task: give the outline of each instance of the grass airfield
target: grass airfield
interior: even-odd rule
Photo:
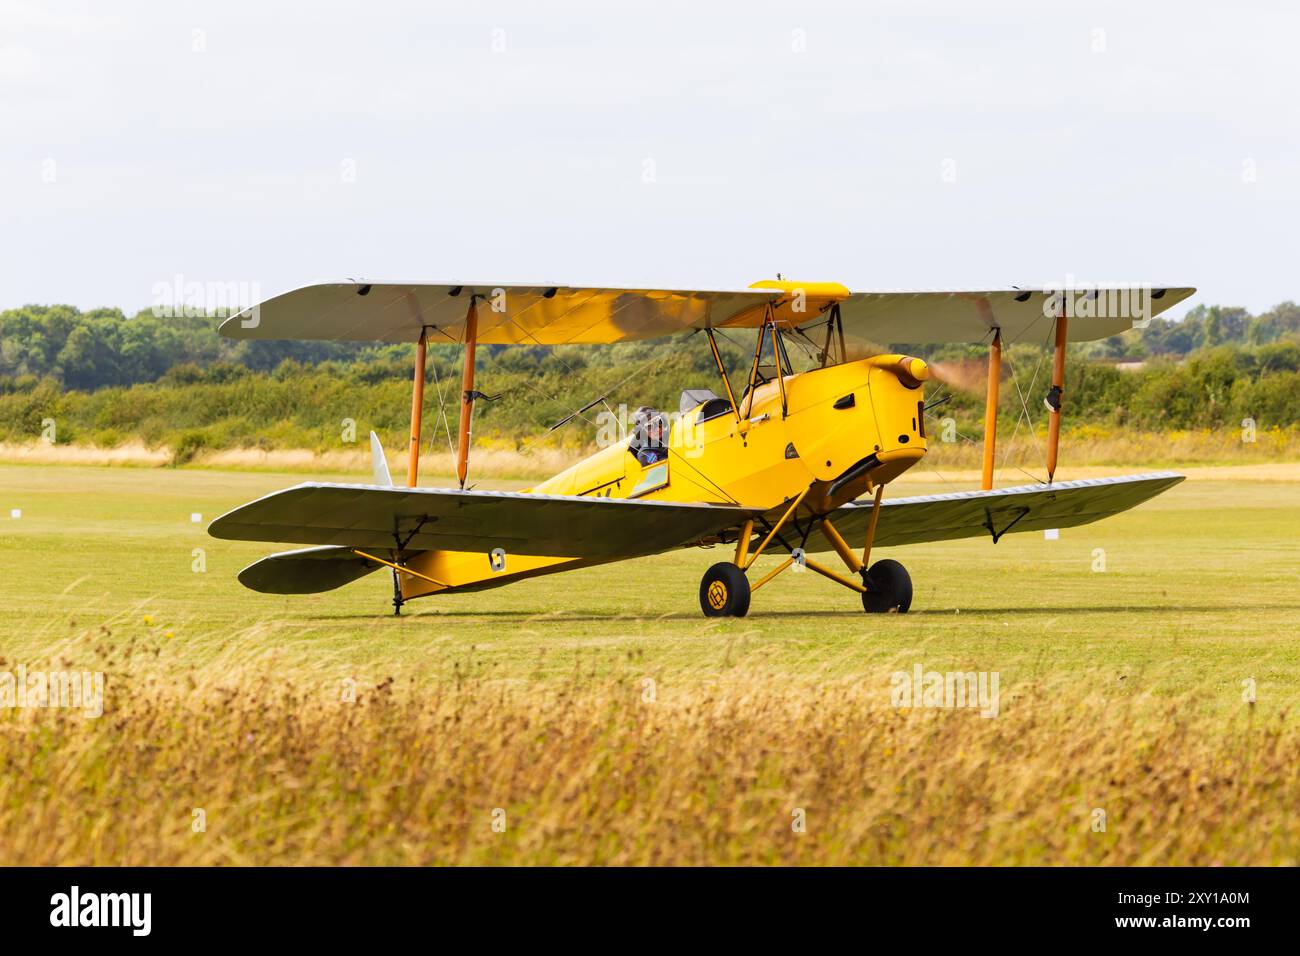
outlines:
[[[279,547],[209,539],[206,522],[242,502],[303,480],[300,473],[0,464],[0,668],[99,669],[107,675],[103,718],[38,708],[0,710],[0,862],[8,864],[491,863],[1209,864],[1300,862],[1300,738],[1294,719],[1300,696],[1300,483],[1217,467],[1127,514],[1046,540],[1039,533],[878,551],[907,564],[916,590],[911,614],[867,617],[855,595],[810,572],[783,574],[755,594],[749,618],[706,622],[696,602],[700,574],[726,553],[694,550],[536,579],[478,594],[417,599],[393,619],[386,572],[328,594],[287,598],[248,593],[233,578],[241,567]],[[891,673],[922,668],[999,673],[1000,716],[950,709],[901,710],[890,705]],[[890,490],[896,496],[966,489],[969,485],[913,479]]]

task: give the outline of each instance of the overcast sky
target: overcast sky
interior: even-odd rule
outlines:
[[[1257,311],[1300,294],[1296,257],[1300,185],[1300,11],[1290,3],[976,2],[754,3],[260,2],[189,0],[107,3],[0,0],[0,308],[38,302],[144,309],[161,282],[246,283],[268,296],[315,280],[349,277],[728,288],[773,276],[845,282],[851,289],[972,288],[1117,281],[1198,286],[1195,303],[1241,304]]]

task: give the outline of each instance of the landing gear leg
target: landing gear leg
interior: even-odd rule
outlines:
[[[751,586],[746,573],[795,512],[809,492],[806,488],[789,505],[784,513],[753,552],[749,550],[754,524],[752,519],[746,520],[739,533],[734,561],[715,564],[705,574],[700,585],[700,605],[705,617],[721,617],[726,616],[743,617],[748,613],[751,593],[791,565],[793,559],[788,559],[776,569]]]
[[[799,495],[754,550],[749,552],[754,522],[746,521],[738,536],[735,560],[713,565],[703,577],[700,587],[700,604],[705,617],[745,616],[749,610],[751,595],[798,560],[802,566],[861,594],[864,611],[871,613],[905,613],[909,610],[913,594],[910,576],[899,562],[887,558],[868,566],[881,508],[883,486],[877,486],[865,544],[860,558],[840,535],[828,515],[816,520],[823,535],[845,563],[850,575],[846,576],[813,560],[779,536],[779,531],[793,515],[807,493]],[[746,573],[774,538],[791,553],[789,557],[763,577],[751,584]]]
[[[352,552],[359,557],[391,569],[393,573],[394,589],[394,595],[393,602],[395,615],[400,615],[400,608],[405,603],[400,584],[399,574],[406,574],[428,582],[436,586],[440,589],[447,589],[451,585],[423,573],[374,555],[356,548],[351,548]],[[392,552],[392,556],[396,559],[400,557],[401,551],[399,549]]]
[[[391,572],[393,581],[393,597],[392,602],[394,609],[394,616],[400,616],[402,607],[405,602],[402,593],[398,572],[394,570]]]
[[[884,486],[877,486],[865,544],[861,558],[856,555],[836,529],[828,517],[821,521],[822,532],[851,572],[859,576],[862,582],[860,586],[845,580],[832,572],[809,563],[810,567],[860,592],[864,609],[867,613],[906,613],[910,607],[913,592],[910,576],[900,563],[889,558],[868,566],[879,517]]]

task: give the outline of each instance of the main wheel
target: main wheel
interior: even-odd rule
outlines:
[[[712,566],[703,576],[699,591],[701,609],[706,617],[744,617],[749,609],[751,592],[748,580],[744,572],[732,562],[721,562]]]
[[[884,559],[875,563],[863,574],[864,584],[867,589],[862,595],[864,610],[869,613],[907,612],[912,601],[913,591],[910,576],[902,564],[892,559]]]

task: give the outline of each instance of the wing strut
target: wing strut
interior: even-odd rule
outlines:
[[[820,368],[826,368],[830,362],[832,355],[832,346],[835,335],[838,329],[838,340],[841,363],[847,363],[847,355],[839,303],[835,302],[830,307],[826,332],[826,339],[820,355]]]
[[[458,434],[457,459],[457,473],[460,489],[464,488],[467,479],[469,448],[474,396],[474,380],[477,337],[477,321],[476,296],[471,296],[466,322],[464,342],[464,361],[462,379],[462,400]]]
[[[417,344],[413,384],[407,483],[408,487],[417,487],[418,477],[419,453],[427,351],[427,343],[426,328],[422,327]]]
[[[781,346],[779,333],[774,321],[770,326],[774,358],[776,365],[776,375],[778,382],[782,407],[782,420],[786,418],[788,413],[786,393],[781,358],[783,350]]]
[[[447,588],[446,584],[434,578],[412,569],[377,557],[359,549],[351,548],[352,552],[363,559],[374,562],[392,569],[395,577],[399,573],[411,575],[432,583],[440,587]],[[395,614],[400,616],[400,606],[405,601],[399,600],[395,602]]]
[[[997,412],[999,393],[1002,345],[1000,328],[995,328],[988,359],[988,376],[986,398],[986,409],[984,430],[983,463],[981,489],[987,491],[992,489],[997,425]]]
[[[1046,403],[1049,409],[1049,427],[1047,457],[1048,484],[1052,483],[1057,464],[1057,456],[1059,444],[1067,335],[1067,320],[1063,304],[1060,316],[1056,319],[1055,336],[1055,350],[1053,368],[1052,383],[1046,398]]]
[[[712,354],[722,379],[733,414],[739,425],[740,415],[726,368],[721,358],[713,328],[706,328],[705,331],[708,337]]]
[[[747,420],[752,409],[754,393],[759,384],[759,371],[764,338],[770,328],[773,351],[773,355],[782,403],[782,419],[786,417],[787,407],[782,356],[784,349],[781,343],[773,305],[769,302],[765,307],[763,324],[758,331],[754,356],[748,380],[747,391],[743,399],[744,410],[738,416],[742,433],[748,430]],[[784,366],[789,367],[788,356]]]
[[[884,489],[884,485],[877,485],[874,501],[865,542],[860,563],[863,568],[869,567],[871,550],[873,546],[879,519]]]
[[[879,484],[875,490],[875,495],[865,542],[861,558],[855,553],[832,523],[829,515],[823,516],[819,525],[822,534],[841,558],[851,573],[862,578],[861,583],[849,580],[805,557],[805,565],[824,576],[860,593],[866,593],[868,589],[865,577],[866,572],[870,565],[870,557],[881,508],[884,486]]]
[[[742,399],[743,407],[739,417],[741,421],[740,428],[742,435],[748,428],[747,422],[752,408],[754,392],[758,384],[758,374],[764,335],[768,321],[771,316],[771,307],[770,302],[765,308],[763,325],[757,334],[755,351],[748,378],[746,393]]]
[[[841,363],[847,363],[848,360],[842,316],[839,303],[833,304],[832,311],[837,329],[838,340],[840,351]]]

